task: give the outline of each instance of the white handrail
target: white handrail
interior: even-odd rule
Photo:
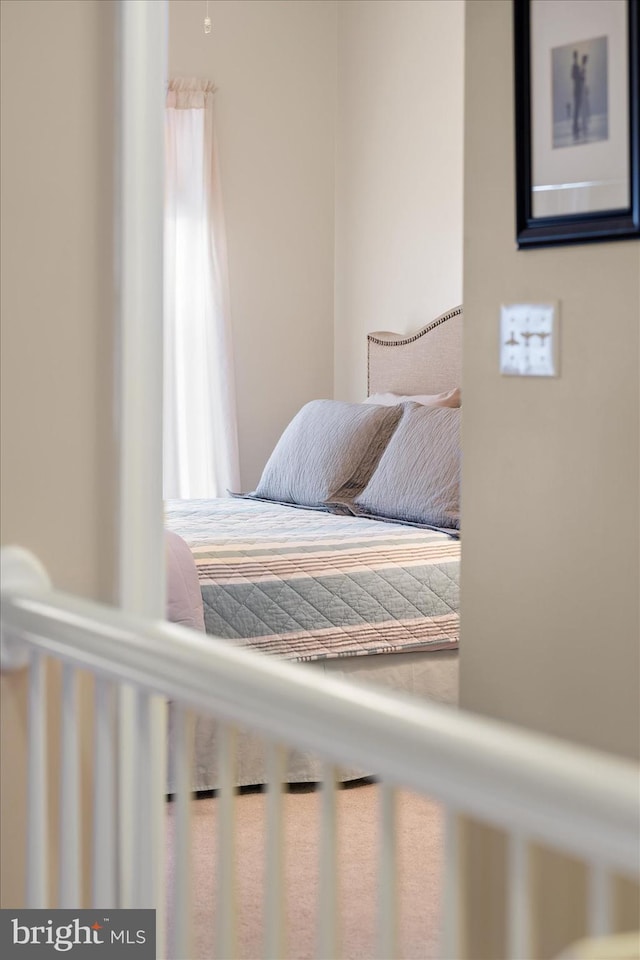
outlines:
[[[572,745],[438,704],[418,701],[324,676],[309,668],[253,653],[173,624],[150,621],[54,591],[47,593],[13,592],[3,563],[7,590],[3,593],[2,626],[34,643],[40,651],[107,677],[167,696],[201,712],[259,730],[268,738],[317,753],[332,762],[375,769],[385,780],[433,796],[477,818],[635,877],[639,873],[638,852],[640,846],[639,767],[634,763]]]

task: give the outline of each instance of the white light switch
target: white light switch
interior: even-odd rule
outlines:
[[[558,303],[541,303],[539,304],[517,304],[503,305],[501,309],[500,338],[500,372],[505,375],[526,376],[557,376],[559,371]]]

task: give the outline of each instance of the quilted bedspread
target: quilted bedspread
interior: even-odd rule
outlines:
[[[301,661],[406,651],[456,649],[459,635],[459,540],[439,532],[399,524],[333,514],[244,499],[195,500],[166,502],[166,526],[185,539],[193,552],[201,586],[207,632],[282,658]]]

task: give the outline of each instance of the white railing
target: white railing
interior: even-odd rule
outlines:
[[[103,823],[120,830],[115,779],[117,740],[112,707],[114,688],[134,688],[143,698],[158,694],[189,709],[178,717],[177,730],[183,745],[178,760],[174,944],[167,955],[189,957],[189,881],[190,710],[216,717],[226,725],[220,759],[219,891],[233,890],[234,726],[258,730],[271,744],[268,763],[273,777],[267,828],[269,870],[265,957],[282,956],[281,831],[282,745],[315,752],[326,761],[322,807],[323,855],[321,860],[318,957],[335,956],[337,921],[336,889],[335,764],[346,764],[377,771],[381,780],[381,872],[379,880],[379,957],[394,956],[397,898],[393,874],[394,787],[401,786],[438,799],[447,807],[444,934],[438,958],[459,958],[460,898],[457,815],[464,814],[506,830],[510,837],[509,957],[530,958],[529,842],[537,842],[583,859],[591,868],[590,934],[603,934],[611,930],[611,874],[639,876],[638,766],[434,703],[422,703],[327,677],[307,668],[258,655],[165,622],[155,622],[51,590],[42,568],[23,550],[2,551],[2,667],[8,669],[31,663],[29,712],[28,907],[47,906],[42,856],[48,851],[45,767],[46,699],[42,660],[50,656],[66,663],[61,763],[68,776],[65,802],[71,805],[61,827],[68,853],[61,862],[60,887],[68,904],[79,892],[79,846],[77,804],[77,713],[71,668],[82,668],[96,674],[96,744],[100,745],[95,804],[96,828],[93,847],[94,905],[100,907],[106,890],[119,905],[149,906],[147,888],[134,884],[125,904],[115,887],[114,845],[103,842]],[[141,849],[158,844],[157,829],[141,803],[134,800],[127,814]],[[217,955],[233,958],[236,935],[232,893],[218,928]],[[133,733],[147,732],[148,716],[140,719]],[[154,889],[162,889],[163,878],[156,876]]]

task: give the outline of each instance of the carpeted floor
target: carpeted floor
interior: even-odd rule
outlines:
[[[410,793],[398,792],[397,831],[400,904],[400,950],[394,960],[435,957],[439,925],[442,816],[438,805]],[[338,791],[339,850],[340,957],[350,960],[370,960],[377,955],[375,941],[377,862],[378,787],[374,784],[363,784]],[[289,792],[285,798],[287,931],[288,950],[283,960],[304,960],[315,956],[319,814],[319,792]],[[239,958],[254,960],[262,956],[263,921],[262,904],[265,794],[250,793],[237,796],[237,883]],[[216,798],[194,799],[192,822],[194,933],[194,957],[179,960],[201,960],[213,957],[215,912],[214,885],[216,830]],[[169,890],[171,885],[174,804],[168,804],[168,854]]]

